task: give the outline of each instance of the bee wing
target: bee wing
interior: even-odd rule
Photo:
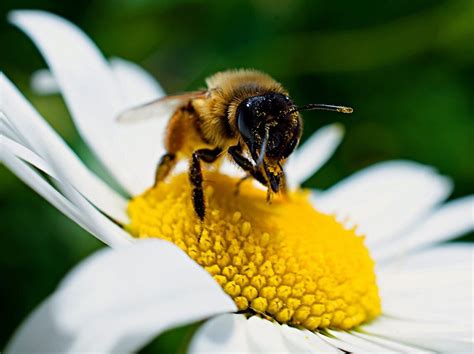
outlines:
[[[127,110],[123,112],[117,117],[117,121],[121,123],[135,122],[152,118],[164,118],[168,119],[178,108],[188,103],[190,100],[200,98],[205,98],[208,91],[204,90],[200,91],[189,92],[181,94],[166,96],[133,108]]]

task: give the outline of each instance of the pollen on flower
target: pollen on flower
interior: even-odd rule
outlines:
[[[137,238],[157,237],[173,242],[210,273],[228,295],[232,297],[241,312],[261,315],[279,322],[312,330],[320,328],[350,329],[377,316],[382,311],[374,271],[374,264],[364,244],[364,239],[341,225],[332,217],[316,211],[308,201],[307,194],[301,191],[291,193],[288,197],[276,197],[271,205],[266,202],[266,193],[253,187],[248,183],[241,187],[239,196],[234,195],[237,180],[214,172],[205,172],[206,217],[202,226],[196,216],[191,201],[191,189],[185,174],[175,176],[131,200],[128,209],[131,220],[128,230]]]

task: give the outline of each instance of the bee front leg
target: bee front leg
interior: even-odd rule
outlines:
[[[191,163],[189,171],[189,179],[192,186],[193,186],[192,197],[194,209],[201,222],[204,221],[205,213],[205,203],[203,190],[202,185],[203,180],[200,161],[203,161],[209,163],[214,162],[222,151],[219,147],[214,149],[200,149],[193,152],[192,157]]]
[[[263,185],[267,187],[267,181],[264,175],[260,170],[255,167],[251,161],[242,155],[242,149],[240,145],[232,146],[227,150],[237,164],[240,167],[251,176]],[[245,176],[237,185],[237,192],[238,194],[238,189],[240,185],[244,180],[248,179],[248,176]]]
[[[237,197],[239,195],[240,189],[241,184],[245,181],[251,177],[251,175],[249,174],[247,174],[239,180],[236,184],[234,193]]]

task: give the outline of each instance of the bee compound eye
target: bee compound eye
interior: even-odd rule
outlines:
[[[238,110],[237,115],[237,122],[238,128],[243,137],[250,139],[251,137],[251,131],[253,123],[253,118],[252,111],[247,108],[249,107],[243,106],[244,107],[240,106]]]

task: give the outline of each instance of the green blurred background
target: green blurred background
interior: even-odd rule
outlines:
[[[93,39],[106,56],[116,56],[138,62],[160,80],[167,93],[202,87],[204,78],[218,70],[239,67],[253,67],[269,73],[284,84],[298,103],[318,102],[348,104],[356,109],[350,119],[339,115],[310,112],[305,114],[305,138],[322,125],[341,120],[346,127],[346,138],[330,162],[306,185],[324,188],[362,168],[379,161],[398,158],[411,159],[437,167],[442,173],[451,176],[455,183],[454,197],[473,193],[474,109],[474,0],[390,0],[386,1],[260,0],[234,1],[162,0],[117,0],[43,1],[3,0],[0,5],[1,68],[17,85],[67,141],[87,161],[93,160],[72,126],[68,113],[60,96],[38,97],[29,89],[29,77],[34,70],[45,67],[45,63],[29,39],[6,22],[7,11],[17,8],[33,8],[51,11],[76,23]],[[0,282],[0,349],[24,316],[52,291],[67,271],[90,253],[103,246],[39,197],[2,166],[0,172],[2,230]],[[186,328],[164,334],[147,351],[175,351],[192,329]]]

